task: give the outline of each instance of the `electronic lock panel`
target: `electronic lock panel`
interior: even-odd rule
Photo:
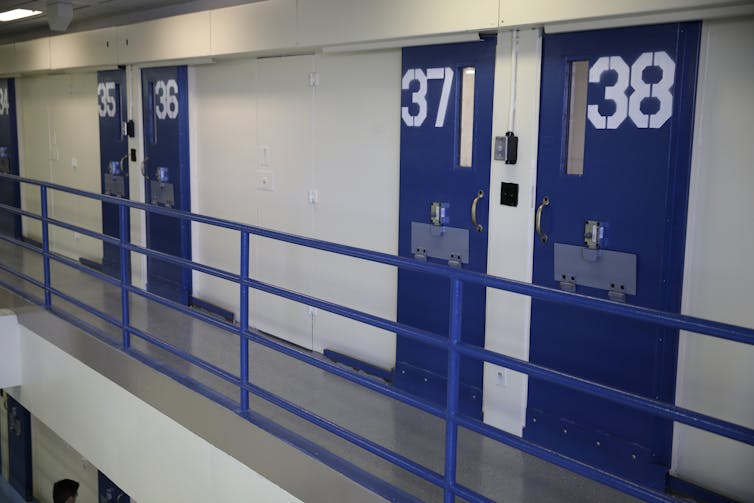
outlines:
[[[142,69],[142,91],[144,134],[144,157],[141,173],[144,179],[147,204],[165,208],[190,211],[188,88],[187,68],[183,66]],[[147,242],[150,249],[185,259],[191,259],[190,222],[175,217],[148,212],[146,218]],[[147,289],[151,292],[186,305],[191,302],[191,270],[167,261],[148,257]]]
[[[698,22],[548,35],[544,38],[535,219],[533,279],[536,284],[622,303],[678,312],[680,305],[693,116],[700,27]],[[678,332],[614,315],[532,299],[530,361],[540,365],[657,400],[674,403]],[[638,482],[662,489],[671,459],[672,422],[538,379],[529,379],[525,438]]]
[[[128,155],[126,73],[124,69],[101,71],[97,73],[98,81],[97,94],[99,118],[101,190],[103,194],[125,199],[129,198],[130,163]],[[102,202],[102,219],[103,233],[116,238],[120,236],[119,210],[117,205]],[[120,247],[103,242],[103,272],[114,277],[120,277]]]
[[[19,169],[14,79],[0,79],[0,173],[19,175]],[[16,208],[20,207],[20,192],[19,183],[0,178],[0,203]],[[17,239],[21,237],[21,220],[19,215],[0,209],[0,233]]]

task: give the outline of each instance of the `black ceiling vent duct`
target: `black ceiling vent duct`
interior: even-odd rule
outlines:
[[[73,17],[73,8],[71,0],[48,0],[47,5],[47,13],[48,23],[50,30],[59,32],[67,29]]]

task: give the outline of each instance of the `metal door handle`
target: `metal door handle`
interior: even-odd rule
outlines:
[[[549,205],[549,200],[548,196],[544,196],[541,202],[537,208],[535,218],[535,229],[541,240],[545,244],[548,240],[548,235],[542,232],[541,225],[541,218],[544,207]]]
[[[124,172],[124,163],[128,158],[128,154],[125,154],[120,160],[120,169],[121,173],[125,176],[128,176],[128,174],[125,170]]]
[[[477,195],[474,199],[471,206],[471,216],[472,224],[479,233],[485,228],[481,225],[477,223],[477,205],[479,201],[484,198],[484,193],[481,189]]]
[[[148,179],[149,179],[149,177],[146,173],[145,169],[145,165],[149,159],[149,157],[145,157],[142,161],[140,165],[141,171],[142,176]]]

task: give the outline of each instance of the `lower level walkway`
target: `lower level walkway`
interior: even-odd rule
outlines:
[[[250,344],[251,382],[293,403],[442,474],[444,454],[444,423],[438,418],[257,344]],[[626,502],[636,500],[624,494],[462,428],[459,434],[458,479],[460,483],[496,501],[515,502]],[[132,294],[130,300],[132,325],[163,341],[236,375],[239,371],[239,341],[237,336]],[[423,501],[442,501],[442,491],[433,485],[262,399],[251,396],[251,409],[313,442],[319,446]],[[53,261],[51,279],[53,287],[120,320],[121,301],[119,289],[79,271]],[[132,347],[172,371],[190,377],[197,387],[238,402],[238,391],[233,385],[133,336]],[[42,280],[42,261],[38,254],[4,242],[0,246],[0,263]],[[120,340],[120,330],[104,321],[69,304],[57,297],[53,297],[53,306],[99,328],[103,337]],[[1,271],[0,280],[36,298],[42,298],[40,289]],[[0,288],[0,307],[18,308],[28,304],[17,296]]]

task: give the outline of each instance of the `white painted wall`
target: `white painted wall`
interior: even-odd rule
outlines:
[[[489,206],[488,274],[531,283],[532,273],[534,199],[536,178],[539,116],[539,87],[541,60],[541,38],[539,30],[526,29],[519,32],[505,31],[499,33],[496,61],[493,118],[493,136],[502,136],[508,131],[511,105],[512,46],[518,37],[514,131],[519,137],[518,162],[514,165],[507,165],[502,161],[492,161]],[[487,298],[485,347],[490,350],[526,360],[529,352],[530,297],[524,296],[488,288]],[[485,421],[492,425],[518,435],[522,434],[525,418],[528,376],[485,363],[484,376],[483,407]],[[502,181],[519,183],[519,203],[517,207],[499,205],[500,185]]]
[[[8,481],[9,475],[8,437],[7,410],[7,394],[4,393],[2,397],[0,397],[0,460],[1,470],[0,475]]]
[[[12,386],[18,386],[21,382],[20,351],[20,336],[16,316],[12,311],[5,309],[0,309],[0,354],[3,354],[5,358],[4,364],[0,366],[0,389]]]
[[[99,158],[99,129],[96,96],[96,72],[21,78],[16,80],[19,129],[20,169],[21,176],[39,179],[98,193],[100,189]],[[63,193],[51,191],[48,195],[50,215],[61,220],[74,222],[88,229],[101,232],[101,203]],[[100,241],[84,236],[77,236],[71,231],[50,226],[51,249],[73,258],[85,257],[94,260],[102,260],[102,247]],[[22,208],[38,213],[41,211],[38,187],[22,186]],[[23,234],[41,242],[41,227],[38,222],[23,218]]]
[[[32,471],[34,499],[39,503],[53,503],[52,498],[53,485],[56,481],[66,478],[72,479],[80,483],[77,501],[81,503],[96,503],[98,499],[98,470],[88,460],[68,444],[36,417],[32,416],[31,428],[32,434]]]
[[[399,50],[358,54],[310,55],[227,62],[192,68],[191,101],[192,204],[195,211],[263,227],[390,253],[397,253],[399,143],[400,55]],[[252,276],[265,282],[347,305],[394,320],[397,274],[391,269],[259,238],[251,238]],[[314,318],[306,306],[256,291],[251,295],[251,324],[309,349],[336,349],[385,367],[394,366],[395,336],[320,311]],[[239,270],[239,233],[193,225],[193,254],[197,261],[234,271]],[[194,295],[239,313],[237,286],[202,274],[194,274]],[[274,178],[274,190],[258,190],[261,175]],[[308,190],[317,190],[319,203],[309,204]],[[319,85],[309,86],[310,73],[318,73]]]
[[[247,501],[250,494],[260,501],[279,502],[293,502],[299,500],[209,443],[36,334],[21,325],[22,347],[23,386],[8,391],[16,398],[37,418],[105,473],[113,474],[113,481],[139,501]],[[46,482],[60,475],[61,469],[47,465],[47,476],[40,483],[40,491],[47,491]],[[42,428],[36,452],[42,457],[42,446],[54,444],[53,438]],[[82,465],[83,479],[90,480],[91,467]],[[76,454],[69,452],[63,456],[72,461],[76,461]],[[80,503],[95,503],[96,499],[82,498]],[[139,460],[126,463],[122,460]]]
[[[754,207],[750,192],[754,184],[754,143],[750,140],[754,126],[754,65],[754,17],[740,19],[708,22],[703,25],[702,45],[697,102],[683,296],[683,311],[687,314],[754,328],[751,293],[754,288],[754,268],[750,265],[754,252],[754,236],[750,231],[750,222]],[[677,389],[677,404],[754,429],[754,347],[684,332],[681,337]],[[682,477],[742,501],[754,501],[754,485],[751,478],[754,464],[754,448],[678,424],[675,430],[673,472]]]

